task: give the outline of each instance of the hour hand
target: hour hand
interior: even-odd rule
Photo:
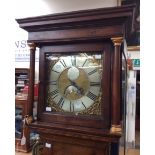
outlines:
[[[78,93],[82,95],[84,94],[84,92],[83,88],[79,87],[75,82],[70,80],[71,85],[72,85],[78,89]]]

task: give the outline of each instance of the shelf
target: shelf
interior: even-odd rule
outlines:
[[[15,94],[15,104],[16,112],[17,112],[18,108],[21,111],[19,115],[21,118],[19,117],[18,119],[18,114],[16,113],[15,122],[15,131],[17,131],[15,134],[16,138],[15,139],[15,147],[16,151],[25,152],[29,152],[31,150],[30,139],[30,132],[28,128],[24,129],[24,134],[26,138],[26,143],[23,145],[21,145],[21,141],[23,134],[23,120],[24,116],[28,114],[28,93],[23,93],[23,90],[26,85],[26,84],[29,80],[29,69],[23,68],[16,68],[15,71],[15,89],[16,87]],[[21,134],[19,134],[18,133],[19,130],[21,132]],[[17,95],[18,94],[20,95]]]

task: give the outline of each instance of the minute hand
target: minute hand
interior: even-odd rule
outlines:
[[[75,86],[78,90],[78,92],[82,95],[84,94],[83,88],[79,87],[75,82],[70,80],[71,84],[71,85]],[[80,91],[81,92],[79,92],[79,91]]]

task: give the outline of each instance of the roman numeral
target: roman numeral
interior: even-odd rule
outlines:
[[[49,81],[48,83],[52,85],[56,85],[57,83],[57,81]]]
[[[90,75],[91,75],[97,72],[97,69],[95,69],[91,71],[87,74]]]
[[[60,62],[63,66],[65,69],[67,66],[64,60],[62,59]]]
[[[88,59],[86,59],[83,64],[82,66],[83,68],[86,63]]]
[[[86,108],[85,104],[81,101],[83,106],[84,106],[85,110]]]
[[[59,92],[57,89],[51,92],[50,93],[49,95],[54,96],[58,94]]]
[[[71,103],[71,100],[70,102],[70,112],[74,112],[74,104]]]
[[[65,101],[63,97],[62,96],[58,102],[58,105],[61,109]]]
[[[52,69],[52,71],[59,74],[60,72],[57,71]]]
[[[76,66],[76,57],[74,55],[72,60],[71,58],[71,62],[73,66]]]
[[[59,92],[57,89],[53,91],[48,94],[49,98],[49,99],[53,99],[57,97]]]
[[[52,99],[56,98],[58,95],[57,93],[53,98],[52,96]]]
[[[86,96],[92,100],[95,101],[97,97],[96,95],[89,91],[87,95]]]
[[[90,86],[99,87],[101,83],[99,82],[90,82]]]

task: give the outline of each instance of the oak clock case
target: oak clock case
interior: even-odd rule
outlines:
[[[35,53],[36,47],[40,47],[39,70],[39,96],[37,121],[30,124],[29,127],[38,132],[44,145],[43,152],[44,155],[96,155],[119,155],[119,140],[122,134],[121,119],[121,68],[121,52],[120,48],[123,40],[134,30],[133,23],[134,19],[135,7],[134,5],[125,6],[77,11],[40,16],[21,19],[17,19],[19,26],[28,32],[28,43],[30,47],[30,86],[34,85],[35,65]],[[34,92],[32,87],[29,90],[30,99],[28,115],[32,115],[33,95]]]

